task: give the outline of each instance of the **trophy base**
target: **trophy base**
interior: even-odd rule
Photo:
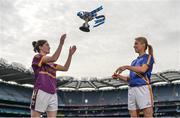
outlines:
[[[79,27],[80,30],[86,32],[90,32],[90,31],[89,27],[86,27],[83,26]]]

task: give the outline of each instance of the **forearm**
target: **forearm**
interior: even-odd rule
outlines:
[[[68,58],[64,66],[64,70],[67,71],[68,70],[71,63],[72,57],[72,56],[73,55],[69,54]]]
[[[145,67],[139,66],[126,66],[126,70],[127,69],[134,72],[139,73],[145,73],[147,69]]]
[[[52,61],[55,61],[53,62],[57,61],[58,57],[59,58],[62,48],[63,45],[59,44],[59,45],[55,52],[51,57]]]
[[[117,74],[115,74],[111,77],[114,79],[121,79],[123,81],[128,82],[130,78],[128,77],[130,76],[125,76]]]
[[[124,81],[128,82],[129,81],[129,77],[127,76],[119,75],[118,78]]]

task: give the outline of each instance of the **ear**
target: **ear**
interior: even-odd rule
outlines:
[[[42,46],[39,46],[39,50],[42,50]]]
[[[143,42],[142,46],[143,44],[145,50],[146,46]]]

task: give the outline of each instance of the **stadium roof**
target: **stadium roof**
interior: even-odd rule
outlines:
[[[128,84],[120,80],[112,79],[111,77],[103,78],[92,78],[76,79],[72,77],[68,76],[63,76],[65,77],[57,77],[57,85],[59,88],[66,89],[66,88],[78,90],[83,89],[94,89],[111,88],[118,88]],[[22,64],[16,63],[15,62],[10,64],[8,64],[6,60],[2,59],[0,59],[0,79],[2,79],[4,81],[11,81],[15,82],[19,84],[33,84],[34,82],[34,78],[33,80],[34,74],[31,69],[26,69]],[[180,71],[167,71],[165,72],[152,74],[151,81],[152,84],[155,84],[159,82],[163,82],[170,83],[177,80],[180,80]]]

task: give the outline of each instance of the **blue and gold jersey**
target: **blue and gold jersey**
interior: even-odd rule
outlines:
[[[131,63],[131,66],[142,66],[146,64],[146,66],[147,64],[149,68],[148,69],[144,74],[141,74],[145,77],[148,78],[148,79],[150,83],[151,74],[154,62],[154,58],[150,55],[146,54],[143,55],[138,57]],[[128,81],[129,86],[133,87],[140,86],[148,84],[147,83],[143,78],[137,75],[138,74],[132,71],[130,71],[130,78],[129,83]]]

